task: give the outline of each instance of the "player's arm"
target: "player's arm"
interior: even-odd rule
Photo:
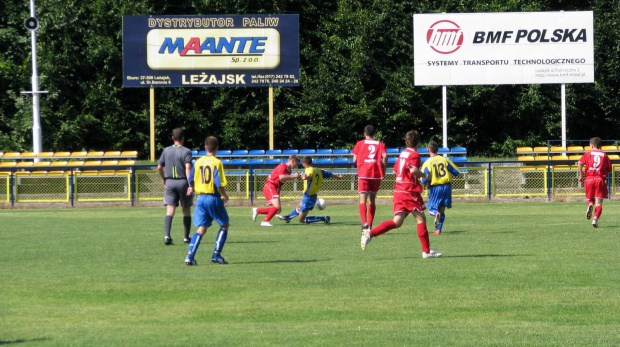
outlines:
[[[221,161],[218,166],[214,168],[213,172],[214,174],[213,180],[213,184],[216,188],[220,194],[222,199],[225,203],[226,202],[230,199],[229,198],[225,189],[226,184],[227,186],[227,181],[225,177],[223,165],[222,166]]]
[[[423,178],[427,178],[427,174],[420,170],[418,167],[411,165],[409,169],[409,171],[413,174],[416,179]]]
[[[449,161],[448,170],[453,176],[459,176],[460,174],[460,172],[457,166],[451,161]]]
[[[342,174],[334,174],[330,171],[321,170],[322,174],[324,178],[328,178],[335,177],[341,179],[344,177]]]
[[[186,194],[187,196],[191,196],[193,192],[193,177],[192,179],[193,173],[193,168],[191,164],[191,161],[187,163],[185,163],[185,170],[186,176],[188,179],[189,186],[188,187]],[[191,182],[190,180],[191,178]]]
[[[428,166],[423,166],[423,170],[422,170],[425,175],[426,176],[422,178],[421,183],[424,185],[429,184],[430,186],[430,178],[429,180],[430,171]]]
[[[226,202],[229,200],[229,197],[226,192],[225,187],[217,187],[217,189],[221,196],[225,203]]]
[[[159,174],[162,179],[164,185],[165,185],[165,181],[164,166],[158,163],[157,170]]]
[[[580,161],[577,162],[578,166],[578,181],[583,181],[584,177],[583,172],[583,163]]]
[[[279,175],[279,177],[280,181],[284,181],[298,178],[300,175],[297,171],[296,173],[288,175]]]

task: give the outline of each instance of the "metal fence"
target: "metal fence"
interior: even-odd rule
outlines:
[[[65,203],[119,201],[133,204],[137,201],[163,201],[163,186],[155,165],[137,165],[121,169],[109,170],[99,170],[87,168],[67,168],[63,171],[26,170],[12,169],[0,172],[0,204],[16,204],[28,202],[56,202]],[[468,162],[460,165],[461,175],[452,179],[453,197],[493,199],[507,197],[545,197],[549,199],[583,195],[584,189],[578,178],[577,166],[572,162],[555,164],[543,163],[536,165],[520,162]],[[228,182],[226,190],[232,200],[246,200],[252,203],[263,198],[262,190],[265,179],[271,172],[272,167],[251,167],[225,170]],[[320,193],[321,198],[332,199],[357,198],[357,174],[354,168],[326,167],[322,169],[345,176],[341,179],[334,177],[324,180]],[[284,184],[280,197],[285,200],[299,199],[303,191],[303,180],[293,180]],[[391,198],[394,184],[394,174],[389,170],[386,177],[381,183],[377,198]],[[609,191],[613,199],[620,190],[620,182],[617,178],[620,173],[620,164],[614,164],[608,179]]]

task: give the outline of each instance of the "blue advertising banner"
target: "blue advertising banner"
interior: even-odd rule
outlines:
[[[299,86],[299,19],[298,15],[212,15],[207,16],[123,16],[123,87],[232,87],[255,86]]]

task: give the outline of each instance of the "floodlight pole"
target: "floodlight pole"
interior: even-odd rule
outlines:
[[[566,148],[567,144],[567,138],[566,111],[566,88],[565,83],[561,83],[561,112],[562,134],[562,147]]]
[[[34,0],[30,0],[30,18],[27,19],[26,23],[26,27],[31,33],[31,43],[32,77],[32,92],[23,92],[23,94],[28,94],[32,93],[33,107],[33,154],[39,154],[42,150],[42,139],[40,119],[40,93],[47,93],[47,91],[40,91],[39,87],[37,61],[37,46],[36,31],[38,28],[38,22],[35,16],[35,4]]]
[[[447,86],[443,84],[442,89],[442,114],[443,122],[442,126],[443,132],[443,147],[446,148],[448,147],[448,133],[447,128],[448,124],[447,119]]]

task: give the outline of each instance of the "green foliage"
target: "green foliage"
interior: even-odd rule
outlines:
[[[567,121],[569,139],[586,139],[596,135],[605,138],[617,138],[620,126],[616,119],[620,111],[620,7],[617,0],[543,0],[492,0],[483,2],[472,0],[425,1],[313,0],[228,1],[222,0],[158,1],[97,0],[91,1],[37,0],[37,14],[42,26],[37,32],[40,82],[41,89],[51,92],[40,99],[44,150],[113,149],[137,149],[144,159],[149,153],[149,90],[122,88],[122,15],[275,14],[300,14],[300,87],[274,88],[275,148],[351,147],[359,138],[365,124],[376,124],[383,140],[391,147],[402,146],[403,132],[419,128],[425,141],[442,141],[441,89],[436,87],[413,87],[412,13],[526,11],[593,10],[595,30],[595,83],[567,85]],[[512,144],[538,145],[561,137],[560,94],[558,85],[448,87],[448,146],[466,146],[472,155],[510,156]],[[199,150],[206,135],[220,136],[223,148],[268,148],[268,88],[162,88],[156,90],[156,141],[158,151],[170,143],[169,136],[173,127],[182,126],[188,129],[187,145]],[[30,34],[22,24],[29,13],[29,4],[24,1],[0,0],[1,15],[0,20],[0,151],[31,149],[32,106],[30,98],[19,93],[31,89]]]

